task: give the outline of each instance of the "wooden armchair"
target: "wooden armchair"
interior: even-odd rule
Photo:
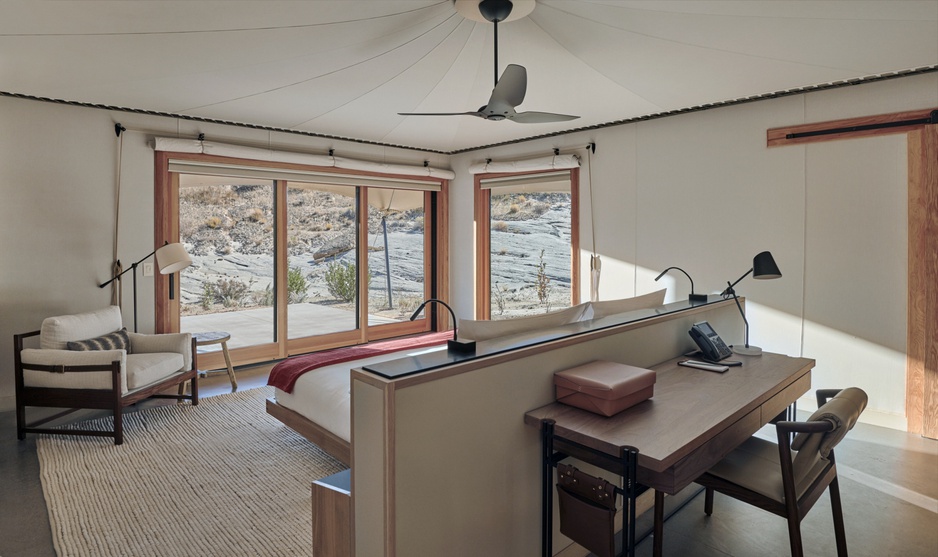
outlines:
[[[847,551],[843,516],[833,449],[855,424],[867,403],[867,394],[859,388],[849,388],[842,390],[818,390],[817,395],[819,409],[805,422],[776,422],[778,445],[753,436],[695,481],[705,487],[705,513],[711,516],[713,508],[713,492],[717,491],[778,515],[787,519],[792,557],[802,557],[803,553],[800,522],[827,488],[830,493],[838,557],[847,557]]]
[[[46,433],[79,435],[112,436],[117,446],[123,443],[122,411],[124,407],[150,397],[185,399],[198,405],[198,381],[195,344],[189,333],[148,335],[128,332],[122,328],[120,307],[111,307],[87,313],[46,318],[39,331],[14,335],[14,361],[17,433],[19,439],[25,439],[26,433]],[[38,427],[66,414],[80,408],[113,410],[114,431]],[[30,423],[26,421],[26,407],[45,407],[70,409],[65,412]],[[39,336],[39,348],[26,348],[26,339]],[[178,386],[178,394],[160,394],[173,386]],[[184,395],[184,384],[191,380],[191,395]]]

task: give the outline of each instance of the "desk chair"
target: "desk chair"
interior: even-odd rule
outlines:
[[[805,422],[793,422],[781,421],[776,423],[778,445],[753,436],[695,481],[705,487],[705,511],[708,516],[712,514],[714,490],[773,513],[787,519],[792,557],[803,557],[800,522],[829,485],[838,557],[847,557],[847,551],[840,495],[833,449],[854,425],[867,404],[867,394],[860,389],[851,387],[843,390],[817,390],[818,410]],[[796,434],[790,442],[792,432]]]

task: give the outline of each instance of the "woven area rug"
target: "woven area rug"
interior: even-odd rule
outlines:
[[[267,414],[264,401],[272,391],[267,387],[202,399],[197,407],[186,404],[155,407],[124,415],[124,444],[116,447],[111,438],[41,435],[37,442],[42,486],[50,516],[54,545],[59,556],[283,556],[312,555],[310,483],[346,467]],[[82,423],[108,430],[111,417]]]

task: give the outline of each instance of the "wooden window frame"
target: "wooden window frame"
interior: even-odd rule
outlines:
[[[475,319],[491,319],[491,190],[482,188],[483,180],[538,174],[544,172],[539,170],[529,172],[476,174],[474,178],[475,237],[476,241]],[[571,306],[580,304],[579,233],[579,168],[569,169],[571,204]]]

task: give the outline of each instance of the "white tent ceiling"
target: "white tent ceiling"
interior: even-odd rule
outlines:
[[[499,24],[499,74],[509,62],[527,67],[529,89],[519,109],[577,114],[578,120],[547,124],[488,121],[468,116],[435,117],[399,116],[398,112],[472,112],[486,103],[494,84],[493,25],[461,17],[450,0],[178,1],[0,1],[0,92],[249,124],[448,153],[760,95],[911,70],[938,70],[938,0],[788,0],[714,1],[538,0],[529,16]]]

